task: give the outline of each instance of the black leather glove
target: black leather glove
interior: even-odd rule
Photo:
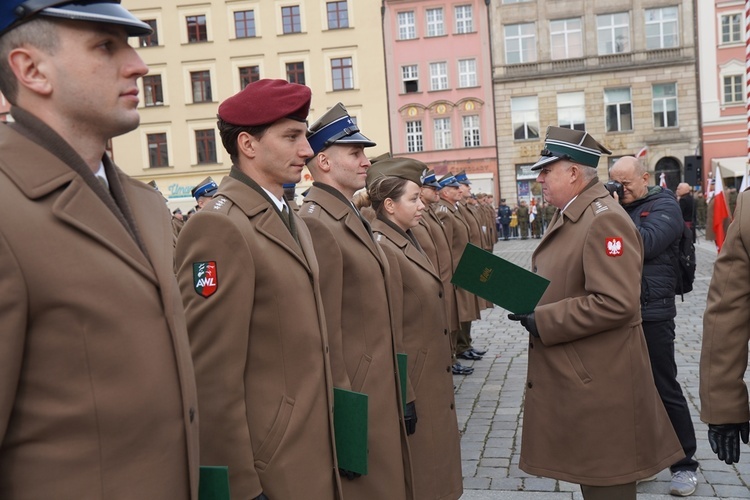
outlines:
[[[412,402],[406,405],[404,412],[404,418],[407,435],[415,434],[414,433],[416,429],[417,419],[418,421],[415,404],[416,403]]]
[[[262,492],[259,496],[255,497],[255,499],[253,500],[269,500],[269,498],[263,493]]]
[[[739,462],[740,452],[740,438],[747,445],[750,439],[750,422],[742,423],[713,425],[715,424],[708,424],[708,438],[712,451],[717,454],[719,459],[730,465]]]
[[[512,313],[508,315],[508,319],[515,321],[519,321],[524,328],[534,337],[539,338],[539,333],[536,325],[535,318],[535,314],[536,313],[532,312],[527,314],[514,314]]]
[[[362,474],[351,471],[345,469],[339,468],[339,472],[340,476],[349,480],[352,480],[361,477],[361,475]]]

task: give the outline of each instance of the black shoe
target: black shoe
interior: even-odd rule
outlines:
[[[457,362],[452,367],[452,373],[455,375],[469,375],[473,373],[474,369],[470,367],[466,367]]]
[[[484,356],[487,352],[486,348],[485,350],[483,350],[477,349],[473,347],[469,349],[475,354],[480,356]]]
[[[470,349],[469,349],[457,355],[458,358],[468,360],[481,360],[482,358],[483,357],[475,353]]]

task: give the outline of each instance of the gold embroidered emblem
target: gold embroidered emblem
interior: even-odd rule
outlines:
[[[488,282],[492,274],[493,270],[490,268],[485,268],[479,278],[482,283],[484,283]]]

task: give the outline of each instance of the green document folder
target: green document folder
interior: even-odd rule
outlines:
[[[398,369],[400,384],[402,400],[402,405],[405,411],[406,406],[407,390],[407,372],[408,368],[407,361],[407,357],[408,357],[406,353],[397,353],[397,357]]]
[[[542,277],[478,247],[470,243],[466,247],[452,278],[452,283],[509,311],[518,314],[532,313],[550,283],[548,279]]]
[[[199,500],[231,500],[230,494],[228,470],[228,466],[200,466],[199,485]]]
[[[364,475],[368,474],[368,395],[339,388],[334,388],[334,422],[336,449],[339,467],[346,470]]]

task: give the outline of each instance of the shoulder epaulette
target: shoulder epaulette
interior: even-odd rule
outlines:
[[[609,207],[601,202],[600,200],[596,200],[592,203],[592,207],[594,211],[594,215],[597,215],[602,212],[609,210]]]
[[[209,210],[226,214],[230,211],[229,210],[233,204],[229,199],[225,197],[220,195],[211,201],[211,203],[208,208]]]

